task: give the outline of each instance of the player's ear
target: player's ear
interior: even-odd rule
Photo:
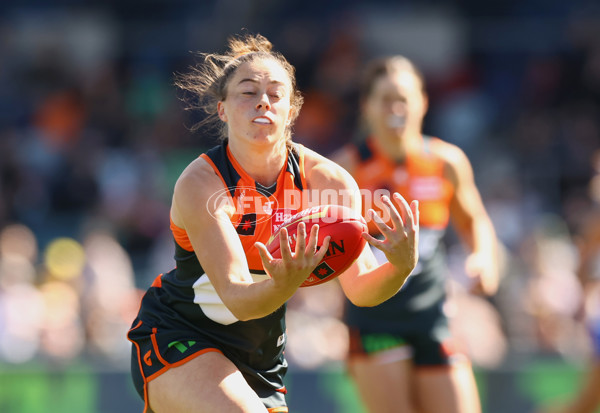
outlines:
[[[360,112],[362,117],[362,121],[366,123],[368,126],[369,122],[369,100],[365,98],[364,98],[359,101],[360,108]]]
[[[424,91],[423,93],[423,115],[424,115],[428,112],[429,106],[429,100],[428,96]]]
[[[227,122],[228,121],[227,116],[225,113],[225,111],[224,106],[222,101],[219,101],[217,104],[217,113],[219,117],[223,122]]]

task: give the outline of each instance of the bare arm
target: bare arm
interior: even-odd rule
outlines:
[[[497,239],[493,225],[486,211],[479,192],[476,186],[473,172],[470,162],[462,150],[453,145],[444,143],[439,154],[446,160],[446,173],[455,186],[455,193],[450,206],[450,213],[452,224],[463,243],[467,248],[469,252],[465,265],[467,275],[473,280],[471,291],[491,295],[497,291],[499,281]]]
[[[234,207],[223,202],[209,202],[210,197],[224,188],[222,182],[204,160],[199,157],[183,173],[176,184],[172,204],[172,218],[175,224],[185,229],[200,263],[222,301],[239,320],[247,320],[263,317],[275,311],[289,299],[318,263],[327,250],[316,252],[317,231],[311,232],[310,237],[304,236],[305,232],[299,231],[298,249],[293,253],[287,248],[282,248],[283,260],[270,260],[264,246],[259,246],[263,260],[269,263],[264,267],[271,277],[267,280],[255,283],[250,275],[245,254],[237,233],[230,220]],[[282,234],[283,245],[287,246],[287,234]]]
[[[378,265],[370,249],[366,246],[359,258],[347,271],[340,275],[339,280],[346,296],[357,306],[374,306],[390,298],[397,293],[415,266],[418,258],[418,207],[416,201],[411,207],[400,197],[396,197],[393,201],[384,198],[380,201],[388,208],[392,217],[393,227],[391,228],[380,222],[377,226],[386,238],[380,242],[366,233],[362,234],[371,245],[382,250],[390,261],[382,265]],[[326,190],[330,193],[336,192],[340,198],[332,201],[352,208],[361,214],[361,202],[359,190],[353,178],[343,169],[338,165],[316,154],[307,151],[307,170],[312,172],[307,177],[310,189]]]

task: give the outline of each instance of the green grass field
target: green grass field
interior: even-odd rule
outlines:
[[[142,404],[132,386],[128,371],[101,370],[80,362],[60,369],[56,366],[33,364],[18,366],[0,365],[0,413],[129,413],[142,411]],[[566,400],[578,387],[582,374],[582,367],[569,364],[557,359],[534,359],[515,367],[505,367],[494,371],[477,370],[476,374],[485,413],[531,413],[538,405]],[[365,413],[356,397],[353,385],[340,366],[318,371],[299,371],[292,366],[286,380],[289,391],[288,398],[291,413]]]

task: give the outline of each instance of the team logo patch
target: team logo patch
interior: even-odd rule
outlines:
[[[256,213],[249,213],[243,215],[238,226],[237,226],[236,230],[239,235],[243,235],[247,236],[254,235],[256,227]]]
[[[153,352],[149,351],[144,355],[143,360],[146,365],[151,367],[153,363],[152,362],[152,357],[151,359],[152,353]]]

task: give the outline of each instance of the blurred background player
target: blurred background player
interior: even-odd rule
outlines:
[[[469,361],[452,338],[444,308],[446,297],[445,261],[442,241],[450,221],[469,252],[465,265],[470,291],[494,295],[498,286],[496,235],[476,187],[471,165],[463,151],[456,146],[436,138],[423,135],[421,126],[429,105],[423,76],[411,61],[401,55],[374,60],[367,66],[362,80],[360,94],[362,114],[369,130],[368,138],[359,144],[349,144],[331,156],[352,174],[367,198],[377,190],[398,191],[408,200],[418,200],[420,205],[420,258],[413,275],[396,296],[379,306],[372,308],[359,308],[349,303],[346,313],[346,321],[350,329],[349,371],[369,412],[481,412],[477,388]]]

